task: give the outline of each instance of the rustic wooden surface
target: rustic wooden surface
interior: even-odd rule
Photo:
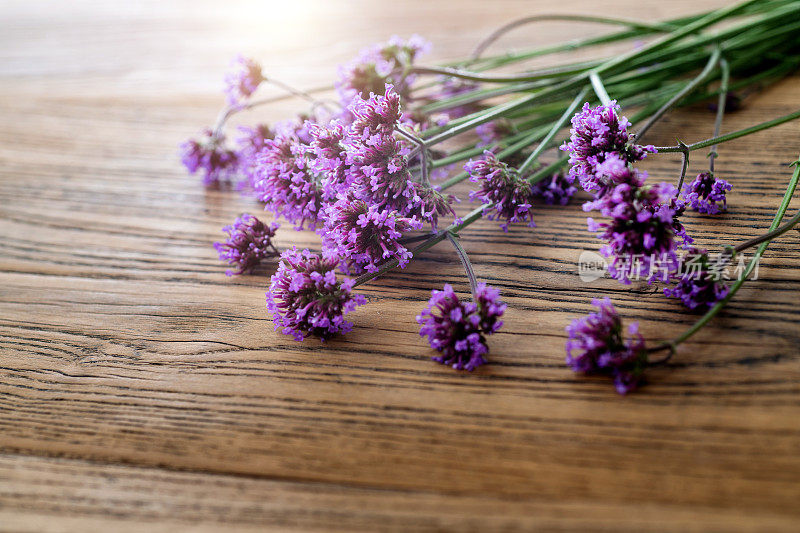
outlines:
[[[34,2],[7,0],[0,5],[0,366],[0,531],[327,530],[770,530],[797,531],[800,526],[800,264],[796,231],[770,246],[755,281],[747,283],[727,310],[679,351],[672,365],[651,372],[651,383],[638,394],[619,398],[607,380],[575,376],[563,366],[564,325],[588,311],[590,298],[609,294],[626,319],[637,319],[652,342],[676,335],[694,320],[654,287],[580,282],[574,270],[580,250],[598,248],[577,202],[568,208],[537,208],[537,229],[515,228],[504,235],[495,224],[480,222],[462,235],[480,276],[501,288],[509,305],[505,328],[491,339],[491,364],[469,375],[434,364],[413,320],[432,290],[447,282],[466,288],[455,254],[442,244],[401,271],[363,288],[371,303],[354,313],[355,330],[343,340],[298,343],[274,333],[263,302],[268,275],[228,279],[210,244],[235,215],[258,207],[235,192],[206,191],[179,166],[175,145],[212,120],[221,101],[219,80],[230,58],[239,51],[261,57],[269,74],[307,88],[331,81],[337,64],[373,40],[419,32],[437,43],[437,59],[463,55],[482,35],[518,14],[565,10],[663,18],[725,1],[569,2],[365,2]],[[796,123],[722,146],[717,170],[734,185],[728,214],[716,218],[688,215],[690,230],[704,246],[735,243],[765,230],[791,173],[785,165],[800,154],[800,128]],[[727,132],[800,107],[800,80],[795,77],[749,99],[745,109],[725,119]],[[713,116],[701,107],[671,114],[653,133],[652,142],[709,137]],[[553,23],[513,34],[501,46],[521,46],[602,29],[595,26]],[[645,165],[655,179],[676,179],[679,159],[665,154]],[[313,235],[281,231],[279,245],[314,245]],[[268,119],[282,118],[299,109],[291,102],[262,111]],[[706,162],[699,155],[691,167],[698,172]]]

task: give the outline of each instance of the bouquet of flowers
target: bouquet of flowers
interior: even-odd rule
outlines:
[[[575,372],[608,374],[622,395],[642,385],[645,368],[666,362],[680,344],[709,322],[738,291],[771,240],[795,226],[800,214],[780,225],[800,177],[798,162],[771,227],[761,237],[717,251],[695,248],[680,219],[687,209],[710,215],[726,210],[726,194],[733,186],[714,172],[716,145],[799,118],[800,111],[721,136],[720,131],[725,112],[739,106],[747,93],[791,74],[800,63],[800,2],[789,0],[749,0],[721,9],[656,24],[578,15],[528,17],[499,28],[462,61],[435,67],[421,63],[430,45],[421,37],[396,38],[366,49],[340,69],[335,100],[322,100],[266,75],[257,62],[240,56],[226,79],[227,103],[215,125],[182,145],[183,163],[191,173],[201,173],[207,187],[235,183],[296,230],[314,230],[321,236],[321,250],[276,249],[272,241],[280,226],[245,213],[224,229],[227,239],[214,244],[221,259],[231,265],[228,275],[248,274],[263,261],[278,261],[267,292],[267,307],[278,330],[300,341],[310,335],[324,340],[353,328],[346,315],[367,301],[356,289],[393,268],[404,268],[412,259],[442,241],[448,241],[460,259],[471,287],[471,299],[458,295],[449,284],[435,291],[416,319],[438,362],[469,371],[488,362],[489,336],[500,329],[506,308],[497,289],[478,281],[458,235],[480,218],[498,221],[505,231],[512,223],[532,226],[536,202],[567,206],[579,186],[592,197],[582,208],[600,218],[588,218],[588,232],[597,233],[610,275],[625,284],[641,277],[665,284],[664,296],[680,299],[689,310],[706,312],[685,333],[670,341],[648,347],[633,322],[626,330],[610,299],[594,300],[597,311],[566,326],[566,363]],[[606,35],[502,55],[488,55],[491,44],[512,29],[549,20],[589,21],[621,28]],[[662,148],[643,143],[648,131],[671,108],[708,100],[717,110],[711,138]],[[306,111],[293,120],[244,128],[235,145],[228,144],[226,122],[234,115],[275,100],[255,98],[257,92],[271,85],[310,103]],[[611,43],[629,43],[624,54],[587,61],[570,61],[547,68],[526,68],[532,59]],[[655,182],[636,166],[640,160],[672,151],[684,156],[674,182]],[[743,276],[730,284],[718,273],[749,247],[758,247]],[[478,204],[470,213],[457,214],[451,187],[468,179],[474,186],[468,199]],[[710,148],[708,171],[685,180],[690,154]]]

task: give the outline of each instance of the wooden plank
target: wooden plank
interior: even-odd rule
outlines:
[[[634,396],[619,398],[606,379],[575,376],[563,366],[564,326],[589,310],[590,298],[609,294],[625,318],[639,320],[646,338],[654,342],[676,335],[695,320],[655,287],[604,280],[584,284],[575,273],[580,251],[597,248],[577,200],[568,208],[536,206],[537,229],[513,228],[505,235],[494,223],[481,221],[462,234],[479,276],[500,288],[509,306],[504,329],[491,339],[491,364],[469,375],[434,364],[414,320],[433,289],[448,281],[462,291],[468,287],[455,255],[444,244],[362,290],[371,302],[352,315],[357,328],[342,340],[297,342],[274,333],[263,302],[270,267],[253,277],[227,278],[210,245],[235,215],[260,208],[234,191],[206,191],[177,165],[176,144],[211,119],[220,100],[210,83],[237,49],[284,52],[275,59],[278,75],[313,86],[333,76],[331,67],[363,44],[392,33],[417,31],[442,44],[438,57],[452,57],[520,8],[510,0],[488,10],[485,3],[410,3],[389,16],[381,5],[355,4],[365,18],[354,21],[329,6],[313,14],[336,21],[313,35],[264,34],[255,22],[236,27],[237,15],[209,6],[173,7],[147,2],[121,9],[101,3],[53,3],[45,12],[16,1],[1,6],[0,58],[0,91],[0,400],[0,529],[31,531],[173,529],[277,529],[498,530],[562,529],[667,530],[796,530],[800,520],[800,333],[798,236],[793,231],[769,247],[755,281],[746,284],[726,311],[680,350],[672,365],[650,372],[650,385]],[[704,246],[732,245],[767,229],[791,173],[786,164],[800,154],[800,129],[795,123],[721,146],[717,170],[734,185],[727,214],[717,217],[687,215],[689,232]],[[747,100],[746,108],[725,118],[726,132],[792,111],[800,105],[796,76]],[[713,115],[700,106],[668,115],[649,140],[663,144],[709,137]],[[666,154],[645,161],[652,179],[675,180],[680,158]],[[658,19],[725,2],[650,2]],[[556,25],[508,36],[513,45],[562,37],[565,27]],[[318,237],[285,229],[279,233],[278,245],[318,246]],[[265,117],[289,116],[293,103],[265,110]],[[55,51],[44,38],[53,31],[64,45]],[[698,154],[689,171],[701,172],[706,160]],[[551,11],[543,2],[530,10]]]

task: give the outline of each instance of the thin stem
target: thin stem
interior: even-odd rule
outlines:
[[[237,106],[227,106],[221,111],[212,130],[215,136],[219,134],[227,119],[234,114],[243,111],[249,110],[259,106],[286,100],[298,96],[295,92],[289,90],[288,94],[274,96],[251,101],[245,104]],[[312,98],[310,93],[325,92],[334,88],[330,86],[319,86],[302,93]]]
[[[520,166],[518,170],[522,175],[535,162],[541,153],[545,150],[552,139],[564,125],[572,116],[577,108],[584,99],[589,88],[585,86],[575,98],[562,115],[553,125],[548,133],[524,162]]]
[[[707,313],[681,335],[672,340],[664,342],[648,350],[648,354],[670,349],[670,354],[660,360],[651,362],[651,364],[659,364],[667,361],[678,345],[686,340],[702,328],[731,300],[755,267],[770,241],[762,242],[743,273],[732,285],[726,297],[713,306]],[[800,179],[800,158],[793,163],[795,169],[788,185],[782,201],[777,211],[770,227],[771,231],[777,230],[793,196]]]
[[[749,240],[736,246],[734,249],[737,253],[753,246],[758,245],[766,241],[770,241],[792,229],[800,220],[800,210],[785,224],[774,230],[755,238]]]
[[[606,90],[598,73],[595,71],[590,74],[589,78],[592,86],[596,94],[601,101],[602,105],[607,106],[611,104],[611,99]]]
[[[466,252],[460,243],[458,237],[451,232],[447,232],[447,237],[448,239],[454,247],[465,270],[467,276],[469,280],[472,294],[475,301],[477,301],[477,280],[473,268]]]
[[[410,68],[408,73],[447,76],[469,81],[501,83],[535,81],[541,79],[581,73],[599,65],[599,61],[585,61],[571,66],[547,68],[515,74],[497,75],[489,75],[450,67],[416,66]]]
[[[539,170],[533,174],[528,178],[529,183],[533,184],[538,182],[552,175],[552,173],[558,170],[562,167],[567,163],[569,158],[568,156],[564,156],[553,163],[544,168]]]
[[[426,143],[421,139],[412,134],[407,132],[402,127],[397,127],[396,130],[400,135],[418,146],[421,157],[421,161],[420,165],[421,169],[421,183],[426,186],[430,186],[429,174],[428,176],[429,168],[429,156]]]
[[[521,18],[506,24],[499,28],[478,44],[470,57],[472,61],[479,59],[483,52],[492,44],[505,34],[514,29],[531,23],[545,21],[565,21],[588,22],[604,24],[627,26],[632,29],[666,32],[671,31],[676,27],[669,23],[663,23],[649,24],[619,19],[604,17],[577,15],[568,15],[546,14]]]
[[[690,152],[684,143],[679,143],[684,149],[682,152],[682,167],[678,182],[677,187],[678,192],[680,192],[684,182],[689,163],[689,156]]]
[[[721,59],[720,63],[721,75],[720,89],[715,120],[713,137],[718,137],[720,133],[722,121],[724,116],[728,91],[730,72],[729,65],[725,59]],[[709,171],[713,176],[715,160],[717,156],[717,145],[713,145],[709,153]]]
[[[715,145],[742,137],[800,118],[800,110],[787,115],[727,134],[691,144],[685,146],[687,150],[693,151]],[[657,153],[667,153],[682,152],[683,150],[680,145],[675,146],[661,147],[656,147]]]
[[[649,129],[670,109],[691,92],[711,74],[721,57],[721,51],[719,47],[716,47],[704,69],[680,91],[677,93],[658,110],[644,125],[635,136],[636,141],[640,143],[642,138]]]
[[[482,205],[472,211],[460,221],[455,222],[446,228],[427,238],[427,240],[412,250],[412,255],[415,255],[431,248],[445,239],[448,232],[458,233],[462,229],[466,227],[482,217],[484,210],[491,206]],[[392,259],[380,267],[376,272],[366,273],[358,277],[354,282],[354,286],[358,286],[363,284],[400,265],[397,259]]]

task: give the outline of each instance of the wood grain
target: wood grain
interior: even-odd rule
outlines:
[[[546,2],[272,3],[30,3],[14,0],[0,6],[0,275],[0,531],[431,530],[796,531],[800,525],[800,263],[797,231],[770,245],[757,274],[714,322],[684,345],[669,366],[651,371],[648,387],[626,398],[617,396],[606,379],[575,376],[563,365],[566,323],[588,311],[591,298],[609,294],[626,319],[638,320],[652,343],[678,334],[695,319],[650,285],[623,286],[608,279],[584,285],[575,273],[579,251],[598,248],[577,201],[566,209],[537,205],[537,229],[513,228],[505,235],[494,223],[479,221],[462,235],[479,277],[499,287],[509,305],[504,329],[491,339],[491,364],[467,375],[433,363],[414,320],[432,290],[447,282],[468,290],[456,256],[443,244],[364,289],[371,303],[354,313],[355,330],[343,339],[297,343],[273,332],[263,301],[270,268],[255,276],[229,279],[210,245],[235,215],[260,208],[234,191],[207,191],[178,165],[176,145],[212,120],[221,101],[218,81],[229,59],[240,50],[263,58],[270,74],[308,88],[332,80],[336,66],[364,45],[392,34],[423,33],[437,44],[436,58],[453,58],[516,13],[552,12]],[[794,123],[721,146],[716,169],[734,185],[727,214],[717,217],[688,215],[689,232],[704,246],[735,244],[767,229],[800,151],[800,127]],[[796,76],[747,99],[745,109],[727,116],[722,130],[731,131],[800,108]],[[708,138],[714,115],[701,106],[669,114],[652,133],[651,143]],[[594,13],[640,9],[657,20],[726,2],[611,2],[603,8],[586,0],[562,8]],[[601,29],[594,26],[555,23],[512,34],[500,46],[519,47]],[[676,179],[680,158],[662,154],[644,165],[654,179]],[[278,245],[317,246],[314,234],[281,231]],[[269,121],[288,116],[300,108],[287,102],[260,112]],[[706,161],[696,156],[690,168],[699,173]]]

